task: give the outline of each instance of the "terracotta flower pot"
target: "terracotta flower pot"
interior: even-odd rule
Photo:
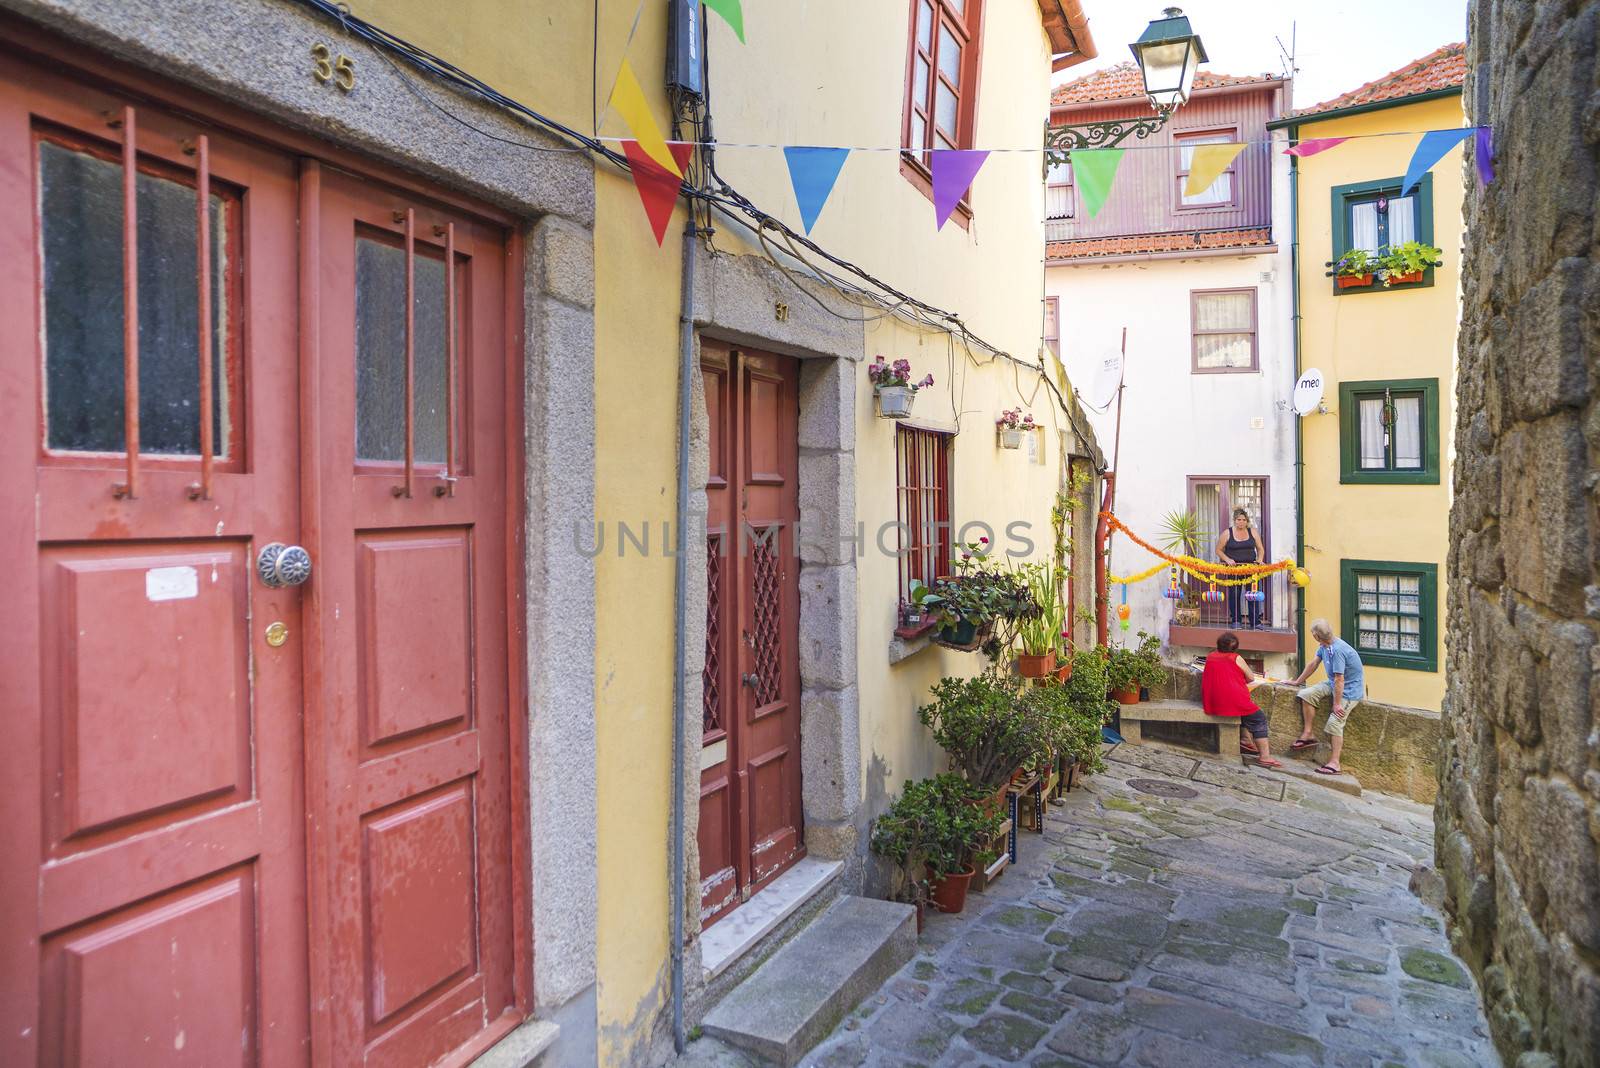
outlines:
[[[1336,284],[1339,289],[1371,286],[1373,278],[1371,272],[1357,275],[1340,275],[1336,277]]]
[[[1403,274],[1391,272],[1386,276],[1385,285],[1406,284],[1419,282],[1423,280],[1424,272],[1420,270]]]
[[[930,868],[929,873],[932,904],[942,912],[949,914],[957,914],[963,911],[970,883],[976,873],[974,868],[969,868],[963,871],[939,877]]]
[[[1053,649],[1041,656],[1023,654],[1018,656],[1017,660],[1019,675],[1024,678],[1042,678],[1048,676],[1056,669],[1056,655]]]
[[[1112,691],[1112,699],[1123,705],[1135,705],[1140,703],[1140,695],[1139,691],[1136,687],[1135,689],[1123,691]]]
[[[1059,664],[1055,672],[1055,676],[1059,682],[1066,682],[1072,676],[1072,660],[1068,658]]]

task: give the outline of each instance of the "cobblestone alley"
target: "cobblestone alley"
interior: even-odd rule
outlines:
[[[1474,984],[1450,951],[1439,916],[1408,889],[1413,866],[1432,852],[1432,813],[1417,804],[1369,794],[1359,800],[1277,775],[1156,748],[1123,746],[1110,752],[1109,768],[1049,811],[1046,834],[1021,836],[1021,862],[955,917],[930,917],[916,957],[802,1061],[815,1066],[1006,1065],[1062,1066],[1136,1064],[1150,1068],[1267,1065],[1450,1068],[1497,1064]],[[680,1065],[734,1068],[754,1063],[708,1038],[692,1044]],[[1154,780],[1158,789],[1195,796],[1167,797],[1143,791]]]

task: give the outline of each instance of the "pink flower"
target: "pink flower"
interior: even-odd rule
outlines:
[[[981,544],[987,545],[989,543],[989,539],[981,535],[979,540]]]
[[[973,554],[965,550],[962,554],[962,560],[970,560]]]

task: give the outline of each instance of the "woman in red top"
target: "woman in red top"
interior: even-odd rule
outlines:
[[[1216,652],[1207,657],[1202,680],[1202,708],[1209,716],[1242,717],[1239,725],[1253,736],[1259,767],[1280,768],[1282,763],[1270,757],[1267,718],[1250,697],[1249,688],[1265,679],[1256,675],[1238,656],[1238,638],[1229,631],[1218,637]],[[1252,751],[1241,739],[1241,751],[1248,753]]]

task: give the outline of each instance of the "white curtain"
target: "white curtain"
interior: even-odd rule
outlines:
[[[1423,466],[1421,436],[1420,397],[1402,397],[1394,400],[1395,416],[1395,468],[1419,468]]]
[[[1414,201],[1412,196],[1389,200],[1388,209],[1388,247],[1393,248],[1415,239],[1415,224]]]
[[[1349,249],[1360,249],[1370,252],[1376,252],[1379,246],[1378,226],[1379,218],[1375,202],[1370,201],[1354,204],[1351,208],[1351,231],[1349,235]]]
[[[1367,398],[1361,400],[1359,405],[1360,427],[1360,441],[1359,466],[1364,469],[1385,467],[1386,453],[1382,420],[1383,398]]]
[[[1229,203],[1233,199],[1232,184],[1233,173],[1231,166],[1220,175],[1209,188],[1192,197],[1184,193],[1187,172],[1191,169],[1194,150],[1199,145],[1228,143],[1234,140],[1232,134],[1212,134],[1194,137],[1180,137],[1180,168],[1183,173],[1178,179],[1181,203],[1187,206],[1194,206]]]
[[[1196,363],[1199,368],[1249,368],[1253,363],[1254,323],[1254,293],[1250,291],[1195,294],[1193,305]]]

